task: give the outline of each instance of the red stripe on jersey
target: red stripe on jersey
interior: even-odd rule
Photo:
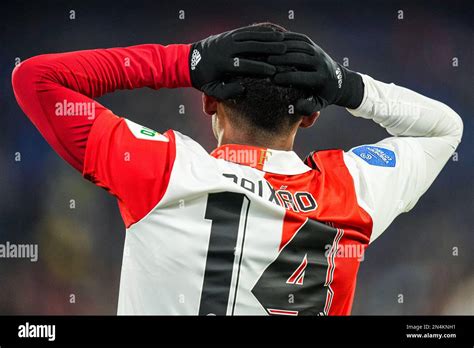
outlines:
[[[326,278],[327,293],[324,314],[329,315],[347,315],[351,312],[359,264],[358,255],[349,257],[343,253],[339,253],[339,249],[354,248],[361,251],[368,245],[372,228],[371,216],[358,205],[353,180],[343,160],[343,153],[340,149],[312,153],[304,162],[314,170],[298,175],[285,175],[270,173],[265,173],[265,178],[276,191],[285,185],[285,191],[293,192],[310,192],[317,202],[317,209],[307,212],[295,212],[287,210],[284,217],[281,235],[280,250],[285,246],[308,218],[327,223],[337,229],[337,233],[327,259],[328,267]],[[293,280],[293,276],[289,279]]]
[[[270,314],[277,315],[283,315],[296,316],[298,315],[298,311],[281,310],[275,309],[268,309],[268,311]]]
[[[334,273],[336,266],[336,262],[335,257],[338,251],[339,242],[342,237],[345,231],[341,229],[337,229],[337,234],[335,238],[327,258],[328,260],[328,265],[329,265],[326,277],[326,282],[325,284],[328,288],[326,303],[324,310],[325,315],[328,315],[331,307],[334,294],[334,292],[331,286],[334,278]]]
[[[320,179],[323,184],[322,191],[314,195],[319,205],[315,215],[317,220],[331,222],[332,226],[342,229],[344,233],[337,242],[338,246],[334,258],[334,266],[332,280],[330,286],[333,293],[329,292],[328,302],[332,302],[328,308],[328,315],[350,315],[356,286],[356,279],[360,262],[359,259],[361,255],[348,255],[346,250],[365,250],[369,242],[372,229],[372,220],[369,214],[358,205],[353,180],[343,160],[343,152],[339,150],[315,152],[311,158],[321,172]]]
[[[301,264],[300,265],[290,277],[287,281],[287,283],[291,284],[295,284],[296,283],[300,285],[303,283],[303,277],[304,271],[307,265],[307,256],[306,254]]]

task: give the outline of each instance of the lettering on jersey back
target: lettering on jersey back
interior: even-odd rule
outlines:
[[[232,180],[235,184],[240,186],[246,190],[266,199],[271,202],[288,210],[305,213],[316,210],[318,206],[316,200],[310,192],[302,191],[291,192],[286,186],[276,190],[267,180],[263,179],[255,181],[229,173],[224,173],[223,176]]]

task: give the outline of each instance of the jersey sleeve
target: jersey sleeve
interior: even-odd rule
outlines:
[[[353,179],[358,203],[372,217],[373,225],[370,241],[371,242],[381,235],[384,231],[399,214],[410,211],[425,191],[426,171],[425,155],[419,144],[412,138],[403,138],[391,137],[374,144],[357,146],[344,154],[344,161]]]
[[[118,90],[148,87],[156,90],[163,88],[191,87],[191,82],[188,64],[190,45],[182,44],[164,46],[156,44],[146,44],[137,46],[87,50],[63,53],[45,54],[27,59],[15,68],[12,75],[12,84],[15,96],[20,106],[45,139],[60,156],[80,172],[82,172],[86,146],[90,130],[95,121],[107,109],[93,99]]]
[[[176,154],[176,145],[174,132],[170,130],[162,134],[124,118],[119,117],[108,111],[104,111],[92,126],[86,148],[83,174],[85,178],[105,189],[117,198],[122,217],[127,228],[147,215],[160,201],[167,189]]]
[[[373,229],[370,241],[376,240],[399,214],[409,211],[434,181],[448,161],[461,141],[463,130],[462,120],[456,112],[444,104],[403,87],[378,81],[367,75],[362,75],[364,86],[364,99],[357,109],[348,111],[354,116],[370,119],[386,129],[392,136],[375,144],[358,146],[343,154],[344,160],[353,178],[359,205],[369,213],[373,220]]]

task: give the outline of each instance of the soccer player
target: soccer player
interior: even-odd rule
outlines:
[[[351,313],[357,273],[363,250],[381,234],[399,214],[409,211],[433,182],[460,142],[463,128],[461,118],[446,105],[394,84],[386,84],[347,69],[334,61],[318,46],[305,35],[289,32],[274,24],[264,23],[216,35],[195,43],[164,46],[156,44],[42,55],[28,59],[13,70],[13,87],[19,105],[55,151],[88,179],[117,198],[126,231],[118,308],[118,314],[256,315],[346,315]],[[172,129],[162,134],[118,116],[92,99],[117,89],[195,87],[203,92],[204,112],[211,116],[218,147],[210,154],[190,138]],[[298,128],[311,127],[322,108],[331,104],[347,108],[352,115],[372,120],[388,130],[390,136],[377,143],[358,146],[348,151],[334,150],[313,152],[303,161],[291,150]]]

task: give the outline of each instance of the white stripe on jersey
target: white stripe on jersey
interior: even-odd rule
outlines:
[[[177,154],[168,189],[161,201],[145,218],[130,227],[126,234],[119,299],[118,314],[198,314],[205,270],[212,221],[205,219],[207,201],[210,192],[238,192],[246,195],[250,202],[246,221],[241,218],[231,283],[227,314],[245,315],[266,314],[264,309],[248,289],[252,288],[267,266],[277,257],[282,234],[274,232],[282,230],[285,209],[233,183],[232,179],[223,176],[222,173],[231,173],[254,182],[262,180],[265,173],[256,169],[211,157],[200,145],[175,131],[176,137]]]

